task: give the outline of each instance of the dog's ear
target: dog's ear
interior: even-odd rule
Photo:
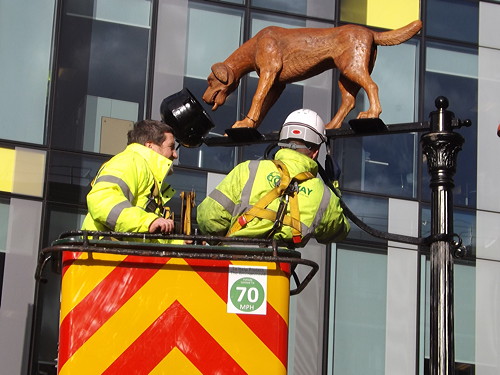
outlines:
[[[212,72],[217,79],[218,80],[224,84],[227,85],[231,84],[234,80],[234,75],[233,71],[229,68],[228,68],[226,64],[222,63],[216,63],[211,67]]]

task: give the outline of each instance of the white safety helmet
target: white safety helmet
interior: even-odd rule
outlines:
[[[280,146],[286,146],[289,140],[299,140],[309,144],[320,145],[324,142],[326,142],[326,134],[323,120],[321,118],[316,112],[308,109],[299,109],[289,114],[284,123],[281,129],[279,138]]]

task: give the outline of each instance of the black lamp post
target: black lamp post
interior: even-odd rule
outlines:
[[[421,137],[421,141],[423,152],[427,159],[428,170],[431,177],[430,184],[432,191],[431,227],[430,266],[430,375],[454,375],[454,330],[453,297],[453,250],[452,244],[453,236],[453,199],[452,190],[454,186],[453,178],[456,168],[457,155],[460,150],[464,140],[460,134],[453,132],[453,124],[454,116],[453,112],[447,111],[448,103],[447,98],[439,97],[436,101],[437,110],[431,113],[430,118],[431,131]]]

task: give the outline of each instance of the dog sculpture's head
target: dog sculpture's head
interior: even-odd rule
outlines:
[[[234,91],[238,86],[240,80],[235,80],[234,72],[225,63],[215,63],[211,69],[212,73],[207,77],[208,86],[202,98],[207,104],[213,104],[212,110],[216,110],[217,107],[224,104],[228,95]]]

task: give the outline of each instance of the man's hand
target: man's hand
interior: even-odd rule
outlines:
[[[149,228],[149,232],[151,233],[155,233],[159,232],[164,233],[172,233],[174,229],[174,221],[171,219],[165,219],[161,217],[159,217],[150,224]]]

